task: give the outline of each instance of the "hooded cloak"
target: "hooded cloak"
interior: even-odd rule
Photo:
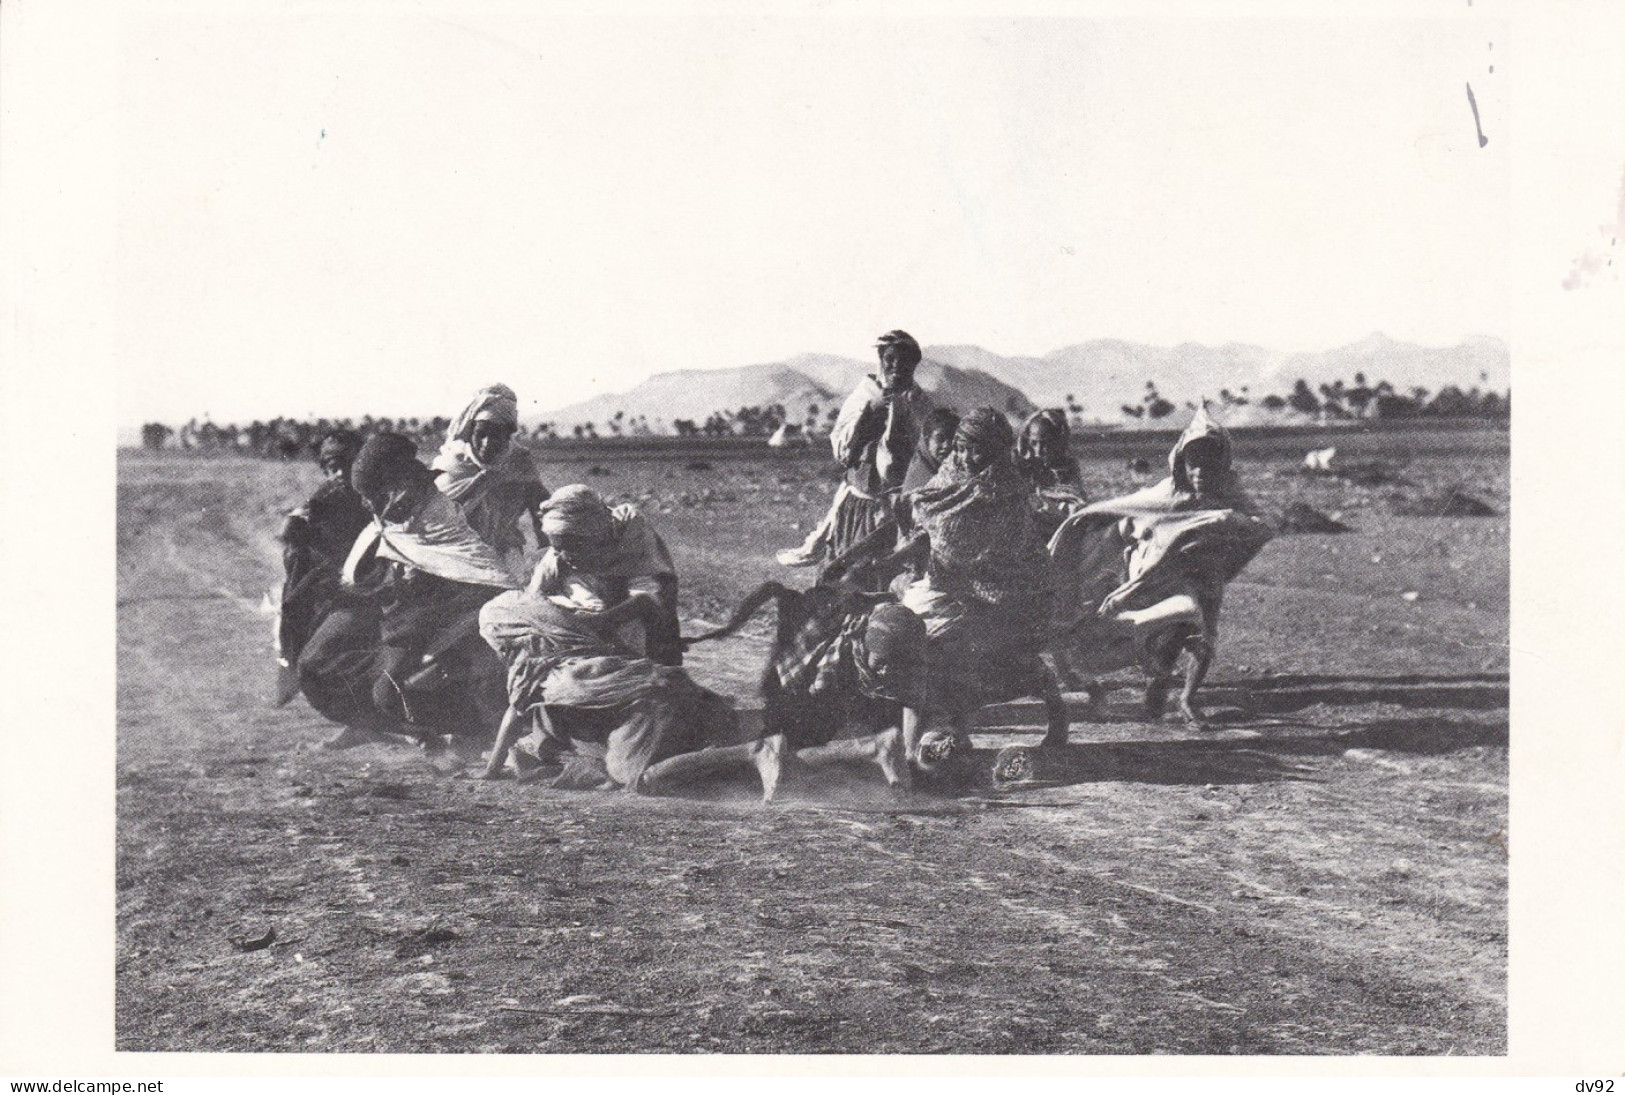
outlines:
[[[476,421],[491,420],[509,428],[518,428],[517,396],[506,385],[496,384],[479,391],[448,428],[446,440],[432,463],[439,489],[461,507],[471,526],[489,544],[503,554],[522,552],[525,546],[520,521],[535,503],[548,497],[530,452],[511,441],[489,466],[478,459],[471,444]]]
[[[1097,669],[1121,668],[1141,659],[1152,632],[1173,622],[1187,623],[1214,635],[1224,590],[1274,534],[1241,487],[1233,467],[1233,445],[1229,434],[1201,408],[1169,452],[1170,477],[1141,491],[1085,507],[1062,524],[1050,542],[1051,570],[1055,588],[1050,618],[1056,645],[1079,663]],[[1205,474],[1204,492],[1199,495],[1191,487],[1186,464],[1187,448],[1200,439],[1217,451]]]

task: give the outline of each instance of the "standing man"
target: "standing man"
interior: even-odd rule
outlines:
[[[876,340],[880,367],[878,376],[866,376],[843,404],[830,438],[834,456],[847,470],[825,521],[802,546],[779,553],[779,560],[787,565],[812,565],[822,558],[834,559],[875,531],[891,517],[891,505],[898,492],[927,483],[939,464],[929,445],[927,425],[933,409],[930,399],[915,383],[915,372],[923,356],[918,342],[904,330],[892,330]]]

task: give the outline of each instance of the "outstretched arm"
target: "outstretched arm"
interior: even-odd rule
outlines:
[[[736,632],[770,600],[782,604],[783,598],[797,595],[794,591],[775,581],[767,581],[752,591],[739,606],[725,624],[718,628],[684,640],[683,645],[685,649],[698,642],[724,638]]]
[[[929,539],[923,531],[914,531],[892,550],[886,550],[895,540],[898,534],[898,525],[889,521],[831,561],[825,572],[826,578],[838,578],[859,570],[878,569],[886,573],[894,573],[923,559],[929,553]]]

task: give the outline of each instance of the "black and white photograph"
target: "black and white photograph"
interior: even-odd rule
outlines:
[[[1625,233],[1625,137],[1592,159],[1594,207],[1553,216],[1568,262],[1524,265],[1515,206],[1532,185],[1518,153],[1520,42],[1519,5],[1467,0],[1402,8],[950,9],[703,5],[670,12],[497,4],[165,5],[105,9],[99,77],[114,106],[84,124],[105,149],[100,388],[111,431],[75,427],[76,382],[54,386],[14,335],[16,380],[54,403],[10,404],[95,464],[109,527],[92,557],[107,625],[105,718],[58,717],[26,782],[71,787],[82,764],[107,820],[54,853],[94,855],[91,925],[111,1030],[94,1051],[115,1058],[432,1055],[693,1057],[876,1056],[1509,1059],[1509,956],[1542,934],[1510,932],[1517,824],[1562,778],[1514,760],[1514,642],[1512,513],[1547,487],[1513,472],[1513,386],[1555,433],[1549,344],[1518,340],[1527,281],[1580,308],[1621,299],[1616,236]],[[1605,615],[1550,552],[1517,564],[1556,632]],[[1520,708],[1517,736],[1618,789],[1618,734],[1590,756]],[[64,581],[17,564],[16,628],[26,630]],[[1617,508],[1614,470],[1601,444],[1592,487],[1562,496]],[[1606,392],[1572,373],[1561,402],[1583,418]],[[49,475],[49,450],[12,447],[11,476]],[[1572,552],[1590,517],[1558,529],[1540,529]],[[32,148],[80,139],[38,126]]]

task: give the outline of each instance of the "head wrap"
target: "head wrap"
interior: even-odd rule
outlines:
[[[540,508],[543,532],[550,537],[561,534],[599,541],[608,540],[613,536],[615,527],[613,515],[601,497],[588,486],[577,484],[564,487],[552,495]]]
[[[472,440],[473,427],[476,420],[494,421],[511,428],[518,428],[518,403],[516,393],[506,385],[498,383],[480,389],[449,426],[447,434],[447,443]]]
[[[1170,472],[1176,489],[1187,492],[1191,490],[1186,467],[1186,451],[1193,444],[1200,442],[1213,447],[1216,451],[1208,469],[1210,480],[1208,494],[1219,494],[1235,490],[1232,459],[1233,447],[1229,433],[1212,417],[1204,400],[1171,451],[1169,458]]]
[[[1014,447],[1015,439],[1013,430],[1004,414],[991,407],[982,407],[962,417],[955,435],[956,442],[963,441],[985,450],[1000,453],[1008,453]]]
[[[364,497],[375,498],[419,480],[433,481],[433,473],[418,460],[416,445],[408,438],[398,433],[384,432],[370,436],[360,450],[352,467],[351,480],[354,489]]]
[[[907,364],[917,366],[922,358],[922,351],[916,340],[905,331],[899,329],[890,331],[880,336],[875,343],[876,349],[883,349],[887,347],[895,347],[899,353],[900,360]]]

